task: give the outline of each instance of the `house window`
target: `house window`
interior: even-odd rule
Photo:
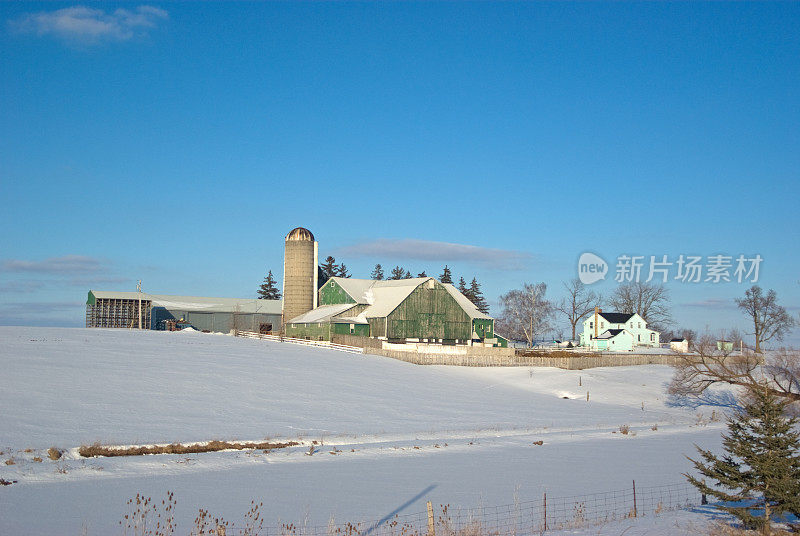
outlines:
[[[655,335],[656,334],[652,333],[651,332],[650,337],[651,342],[655,342]]]
[[[604,328],[604,322],[600,322],[600,327],[601,329]]]
[[[641,322],[638,323],[638,328],[641,329]]]
[[[639,334],[638,337],[638,342],[641,342],[641,334]]]
[[[593,322],[590,321],[589,326],[590,329],[594,328],[593,327]]]

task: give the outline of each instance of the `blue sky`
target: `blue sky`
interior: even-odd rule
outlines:
[[[797,236],[800,165],[800,3],[169,3],[0,3],[0,226],[0,324],[82,325],[86,290],[132,290],[139,278],[148,292],[250,297],[268,269],[281,276],[283,236],[296,225],[315,232],[322,256],[333,254],[357,276],[366,277],[375,263],[438,274],[446,262],[458,276],[477,277],[490,301],[524,282],[548,282],[550,297],[558,299],[560,283],[576,275],[578,255],[592,250],[613,265],[618,255],[762,255],[759,285],[773,289],[796,316],[800,306],[800,253],[793,243]],[[676,323],[701,330],[748,326],[731,301],[744,293],[747,283],[694,284],[668,281]],[[616,283],[607,279],[597,289],[610,294]]]

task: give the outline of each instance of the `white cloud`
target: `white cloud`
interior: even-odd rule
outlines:
[[[518,251],[489,248],[460,244],[413,239],[379,239],[355,244],[338,249],[335,254],[345,257],[362,257],[410,260],[437,261],[448,263],[461,261],[476,264],[495,269],[514,270],[524,269],[533,261],[533,257],[529,253]]]
[[[737,307],[735,303],[732,299],[710,298],[693,302],[683,303],[684,306],[700,308],[721,309],[733,309]]]
[[[33,261],[14,259],[9,259],[5,260],[0,263],[0,272],[25,273],[40,273],[73,274],[78,275],[101,272],[107,269],[106,262],[100,259],[92,257],[77,255],[66,255],[66,256],[51,258],[38,261]]]
[[[126,41],[138,35],[144,35],[161,21],[168,18],[168,14],[165,10],[151,6],[143,5],[131,10],[120,8],[110,12],[99,9],[82,6],[70,7],[48,12],[30,13],[10,22],[11,27],[17,32],[42,36],[52,36],[63,39],[92,43],[104,41]]]

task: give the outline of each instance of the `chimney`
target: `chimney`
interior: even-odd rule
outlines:
[[[594,316],[594,338],[597,338],[598,334],[598,315],[601,311],[600,307],[595,307]]]

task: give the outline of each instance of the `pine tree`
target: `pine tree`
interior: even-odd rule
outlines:
[[[338,268],[335,258],[329,255],[322,264],[321,266],[320,266],[325,276],[326,280],[332,277],[337,276]]]
[[[259,299],[277,300],[281,298],[281,292],[277,289],[275,280],[271,271],[271,269],[257,291]]]
[[[344,263],[342,263],[336,267],[336,276],[344,278],[349,278],[352,276],[351,275],[348,270]]]
[[[374,269],[371,274],[371,279],[376,280],[383,280],[384,278],[384,273],[381,264],[376,264]]]
[[[439,281],[443,283],[447,283],[452,284],[452,275],[450,270],[448,266],[446,264],[443,270],[443,272],[439,277]]]
[[[423,269],[423,271],[417,274],[418,279],[419,278],[428,277],[425,271]]]
[[[740,503],[740,505],[720,505],[716,507],[738,517],[746,527],[760,529],[766,534],[770,533],[770,518],[788,513],[800,514],[800,435],[794,428],[798,419],[786,416],[786,402],[776,397],[767,388],[755,387],[750,392],[744,408],[728,420],[728,433],[723,435],[723,448],[726,453],[721,459],[709,451],[696,447],[703,461],[690,459],[700,474],[716,483],[717,488],[710,487],[705,482],[687,474],[687,479],[703,493],[728,503]],[[759,509],[763,514],[754,513],[752,509]]]
[[[478,310],[487,315],[489,311],[489,306],[480,289],[480,286],[475,277],[473,277],[469,289],[470,300],[471,300]]]
[[[405,274],[406,270],[399,266],[397,266],[391,270],[390,275],[388,279],[391,280],[397,280],[404,279]]]
[[[410,279],[413,277],[410,271],[408,270],[406,270],[404,275],[403,278],[404,279]]]
[[[457,287],[460,293],[467,297],[467,298],[471,300],[469,289],[466,285],[466,283],[463,277],[460,277],[459,280]]]

